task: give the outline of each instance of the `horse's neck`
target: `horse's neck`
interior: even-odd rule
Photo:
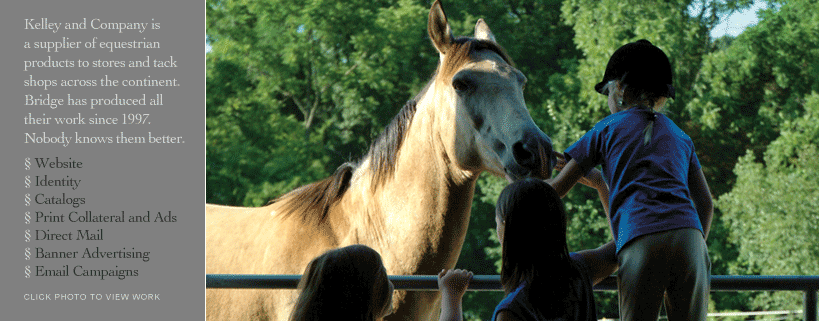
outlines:
[[[442,107],[436,106],[433,99],[422,98],[400,150],[393,175],[382,185],[374,189],[366,174],[358,173],[354,176],[350,192],[354,201],[349,204],[367,209],[356,213],[360,216],[357,220],[350,220],[350,228],[358,236],[365,235],[372,239],[363,241],[383,250],[385,263],[392,273],[437,273],[440,269],[453,267],[457,260],[467,229],[475,183],[477,175],[456,169],[447,155],[444,137],[451,137],[443,129],[450,127],[454,130],[453,124],[442,124],[436,112],[441,112]],[[373,198],[370,202],[360,201],[367,197]],[[366,161],[360,170],[366,172]]]

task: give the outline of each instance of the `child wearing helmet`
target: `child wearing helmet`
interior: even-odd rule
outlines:
[[[595,87],[596,91],[607,96],[611,114],[599,122],[579,140],[568,148],[562,156],[559,175],[548,181],[562,197],[595,166],[600,165],[610,192],[608,215],[616,245],[618,264],[618,285],[621,320],[656,320],[664,299],[669,320],[705,320],[709,293],[710,262],[705,241],[709,232],[713,209],[710,191],[690,137],[665,115],[657,112],[668,99],[675,97],[670,61],[663,51],[644,39],[621,46],[610,58],[603,79]]]

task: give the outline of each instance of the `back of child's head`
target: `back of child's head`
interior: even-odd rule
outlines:
[[[506,292],[511,292],[523,282],[529,283],[534,296],[543,296],[548,297],[566,295],[569,290],[569,280],[573,280],[578,275],[569,257],[566,241],[567,214],[558,193],[547,183],[538,179],[530,178],[511,183],[501,193],[496,206],[496,214],[504,225],[502,248],[501,282]]]
[[[643,39],[626,44],[617,49],[608,61],[603,80],[595,86],[595,90],[607,96],[613,81],[617,82],[624,90],[623,100],[633,102],[648,102],[649,107],[655,107],[658,102],[665,102],[666,97],[673,98],[675,97],[671,64],[666,54],[660,49],[647,40]]]
[[[352,245],[346,247],[330,250],[312,260],[308,265],[299,284],[300,294],[294,307],[290,320],[294,321],[342,319],[347,320],[364,320],[371,321],[381,317],[391,304],[392,293],[389,287],[387,278],[380,255],[375,250],[363,245]]]

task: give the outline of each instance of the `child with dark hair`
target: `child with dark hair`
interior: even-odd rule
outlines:
[[[312,260],[308,265],[299,283],[300,294],[290,318],[291,321],[325,320],[352,320],[371,321],[380,320],[391,313],[393,286],[388,277],[380,256],[375,250],[363,245],[353,245],[330,250]]]
[[[619,264],[618,281],[621,320],[656,320],[664,297],[669,320],[704,320],[707,312],[710,266],[705,240],[709,232],[713,209],[710,191],[690,137],[667,117],[655,111],[664,106],[667,98],[675,98],[670,61],[663,51],[645,39],[621,46],[610,58],[602,81],[595,86],[595,91],[608,96],[608,105],[612,114],[599,122],[579,140],[565,151],[562,170],[550,183],[562,197],[587,173],[597,165],[602,165],[602,172],[611,191],[607,213],[613,230]]]
[[[592,286],[611,274],[616,268],[616,259],[614,255],[614,243],[610,242],[596,249],[569,253],[566,242],[567,215],[563,204],[555,190],[543,180],[527,179],[511,183],[502,191],[496,206],[497,233],[502,246],[501,282],[507,297],[497,305],[492,320],[597,320]],[[444,283],[441,292],[454,291]],[[468,281],[468,277],[462,277],[460,281]],[[601,195],[605,195],[605,190],[601,190]],[[452,278],[458,280],[456,273]]]

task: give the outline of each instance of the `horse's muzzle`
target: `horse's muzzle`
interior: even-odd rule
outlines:
[[[541,132],[527,133],[522,140],[512,145],[512,155],[516,166],[507,166],[507,175],[514,179],[518,179],[526,177],[534,177],[546,179],[551,177],[552,168],[555,166],[557,161],[554,155],[551,141],[546,135]]]

